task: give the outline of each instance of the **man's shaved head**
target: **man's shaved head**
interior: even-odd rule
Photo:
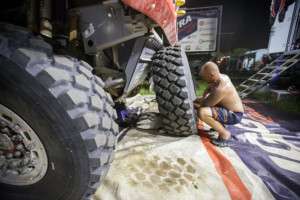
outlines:
[[[201,71],[201,75],[203,79],[209,83],[213,82],[218,79],[220,74],[218,66],[215,63],[211,62],[207,62],[202,66]]]
[[[204,71],[208,73],[213,72],[218,72],[219,74],[219,69],[217,65],[215,63],[211,62],[207,62],[203,65],[202,69],[203,67],[203,70],[206,70]]]

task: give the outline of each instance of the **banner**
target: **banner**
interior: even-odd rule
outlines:
[[[217,46],[218,24],[218,10],[202,11],[196,11],[190,12],[187,10],[185,15],[181,17],[178,17],[178,36],[179,44],[184,47],[185,51],[216,51]]]

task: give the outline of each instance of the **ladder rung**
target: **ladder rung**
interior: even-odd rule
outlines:
[[[275,65],[271,66],[267,66],[264,68],[262,69],[274,69],[278,67],[279,66],[273,66]]]
[[[259,80],[257,79],[250,79],[250,78],[247,80],[255,82]]]
[[[238,95],[242,97],[246,95],[248,93],[237,93],[240,94]]]
[[[285,62],[289,60],[290,59],[279,59],[281,60],[276,60],[274,61],[275,63],[280,62]]]
[[[266,80],[259,80],[258,83],[262,84],[266,83]]]
[[[282,66],[278,68],[278,72],[279,71],[285,70],[290,67],[287,66]]]
[[[240,84],[239,86],[242,87],[246,88],[250,86]]]
[[[257,73],[258,75],[262,75],[267,76],[270,74],[268,73]]]

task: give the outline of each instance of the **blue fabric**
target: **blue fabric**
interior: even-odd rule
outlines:
[[[239,112],[233,112],[224,108],[220,107],[210,107],[212,113],[212,117],[216,120],[220,122],[221,124],[232,125],[236,124],[240,122],[243,116],[243,113]]]

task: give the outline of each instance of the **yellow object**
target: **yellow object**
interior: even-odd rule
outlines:
[[[185,0],[176,0],[175,5],[176,6],[181,6],[185,4]]]
[[[178,10],[177,12],[176,10],[177,16],[178,17],[180,17],[186,14],[186,11],[182,10]]]

